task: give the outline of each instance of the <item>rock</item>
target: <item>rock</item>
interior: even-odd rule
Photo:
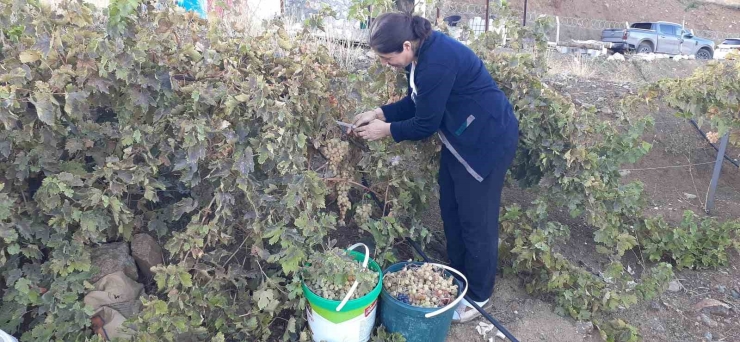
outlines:
[[[657,318],[653,318],[652,322],[650,325],[652,330],[658,332],[665,332],[666,330],[665,328]]]
[[[724,317],[728,317],[730,314],[730,306],[720,301],[711,298],[707,298],[694,305],[693,309],[698,312],[705,314],[715,315]]]
[[[607,58],[607,60],[625,61],[626,60],[624,56],[625,55],[623,55],[619,53],[615,53]]]
[[[737,300],[740,300],[740,292],[734,289],[731,292],[732,297]]]
[[[720,293],[725,293],[726,291],[726,286],[720,285],[718,285],[717,288]]]
[[[589,321],[587,322],[580,321],[576,323],[576,330],[578,334],[587,335],[589,335],[593,332],[594,328],[593,323]]]
[[[668,291],[672,292],[676,292],[680,291],[682,287],[679,281],[675,280],[669,283]]]
[[[130,255],[129,245],[125,242],[117,242],[115,243],[108,243],[92,249],[91,254],[91,259],[93,267],[97,268],[96,273],[94,273],[90,280],[91,283],[95,283],[106,275],[121,271],[133,280],[138,280],[138,273],[134,259]]]
[[[651,301],[650,304],[650,310],[658,312],[663,310],[661,304],[656,301]]]
[[[687,197],[685,198],[689,200],[696,199],[697,197],[697,195],[692,194],[688,193],[684,193],[684,196]]]
[[[702,313],[700,316],[701,321],[707,326],[710,327],[717,327],[719,324],[715,321],[710,318],[705,314]]]
[[[149,278],[153,277],[150,267],[162,264],[163,258],[162,249],[154,238],[147,234],[142,233],[134,236],[131,245],[131,249],[133,257],[140,270]]]
[[[712,332],[706,332],[704,336],[707,340],[708,341],[712,341],[713,337],[714,336],[710,333]]]
[[[495,328],[493,324],[491,324],[484,322],[479,322],[477,328],[476,326],[476,330],[479,334],[480,335],[484,337]]]

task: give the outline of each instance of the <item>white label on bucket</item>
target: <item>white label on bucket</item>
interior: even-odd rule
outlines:
[[[365,342],[369,341],[375,323],[377,303],[377,300],[364,310],[364,314],[352,319],[338,324],[329,321],[313,310],[310,306],[306,308],[307,314],[307,318],[314,342]]]

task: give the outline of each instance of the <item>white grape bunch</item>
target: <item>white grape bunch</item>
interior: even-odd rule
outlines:
[[[359,225],[360,224],[370,221],[369,220],[372,213],[372,204],[370,203],[365,203],[357,207],[355,214],[355,219]]]
[[[400,301],[415,306],[429,308],[436,308],[445,306],[454,300],[458,293],[458,287],[453,277],[446,277],[441,269],[437,269],[432,265],[427,263],[422,265],[407,265],[400,271],[386,274],[384,280],[384,287],[387,292]]]
[[[355,261],[346,251],[336,248],[334,248],[323,253],[318,253],[311,256],[307,262],[311,265],[304,269],[303,276],[306,285],[316,294],[326,299],[333,300],[342,300],[350,290],[355,280],[358,280],[358,286],[350,299],[357,299],[366,295],[373,290],[378,283],[378,273],[367,268],[362,267],[361,261]]]
[[[327,144],[324,152],[326,156],[329,160],[329,167],[333,174],[339,174],[341,167],[341,163],[349,151],[349,144],[347,141],[343,141],[337,138],[332,139],[327,141]]]
[[[706,135],[708,141],[713,144],[717,143],[719,141],[720,137],[718,133],[719,132],[708,132]]]
[[[345,221],[346,214],[351,205],[348,195],[350,188],[349,184],[346,182],[342,182],[337,185],[337,190],[338,194],[337,201],[339,209],[339,215],[340,213],[339,219],[341,223]]]
[[[339,181],[336,186],[337,194],[337,204],[339,208],[339,221],[341,225],[344,225],[347,211],[351,208],[352,204],[349,198],[350,184],[347,180],[349,180],[351,176],[350,172],[344,169],[340,174],[342,180]]]

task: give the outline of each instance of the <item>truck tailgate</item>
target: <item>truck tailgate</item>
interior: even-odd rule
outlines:
[[[624,29],[606,29],[602,31],[602,35],[601,40],[605,42],[623,42]]]

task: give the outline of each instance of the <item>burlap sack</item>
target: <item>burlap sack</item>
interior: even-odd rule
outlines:
[[[131,339],[131,331],[123,327],[122,324],[126,319],[138,314],[141,310],[141,303],[139,298],[143,291],[143,285],[129,278],[121,271],[104,276],[104,277],[94,284],[95,289],[87,294],[84,299],[84,303],[92,307],[95,311],[92,317],[97,318],[93,320],[94,324],[102,324],[102,327],[98,327],[97,332],[108,341],[115,338]]]

